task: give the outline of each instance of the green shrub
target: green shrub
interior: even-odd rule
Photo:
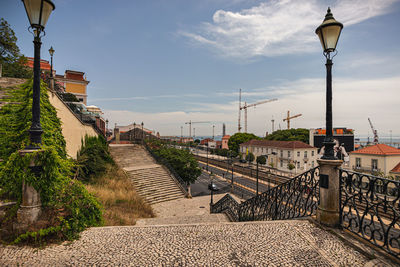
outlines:
[[[107,168],[107,164],[115,164],[109,152],[108,148],[108,144],[103,136],[99,136],[93,137],[85,136],[85,140],[82,140],[82,146],[80,150],[77,154],[77,178],[82,181],[86,182],[90,182],[104,174]]]
[[[29,142],[28,130],[31,124],[32,88],[32,81],[30,80],[18,88],[10,92],[10,101],[18,104],[6,104],[0,111],[0,156],[5,161],[0,164],[0,198],[5,198],[16,200],[19,206],[22,199],[22,184],[23,180],[35,188],[40,194],[43,209],[48,215],[49,223],[43,227],[19,236],[13,241],[17,243],[23,241],[38,243],[51,238],[64,239],[76,238],[81,231],[90,226],[102,225],[102,213],[100,204],[85,188],[80,181],[71,179],[75,163],[67,157],[64,138],[61,129],[61,123],[54,108],[49,101],[45,84],[41,83],[41,122],[44,132],[42,136],[42,150],[21,156],[18,151],[24,148]],[[35,162],[37,166],[42,166],[42,170],[36,177],[29,167],[31,161]],[[7,218],[15,218],[15,209],[12,214],[7,214]]]

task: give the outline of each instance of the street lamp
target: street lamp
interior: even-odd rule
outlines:
[[[141,125],[142,129],[142,143],[144,140],[144,132],[143,128],[144,124],[142,121]]]
[[[327,13],[323,22],[316,30],[316,33],[319,37],[321,44],[323,48],[323,53],[327,60],[326,65],[327,74],[326,79],[326,135],[323,143],[325,148],[324,153],[321,159],[331,160],[335,160],[337,159],[334,153],[334,147],[335,143],[333,139],[332,126],[332,74],[331,72],[333,63],[332,62],[332,58],[337,54],[336,47],[341,31],[343,27],[343,24],[335,20],[331,12],[330,8],[328,8]],[[336,52],[335,54],[331,55],[332,52]]]
[[[136,143],[136,124],[134,121],[133,126],[134,124],[134,130],[133,128],[134,134],[134,140]]]
[[[55,51],[51,45],[51,48],[48,50],[51,57],[51,68],[50,77],[53,78],[53,56]]]
[[[29,131],[30,137],[30,145],[26,148],[35,149],[39,149],[39,145],[42,143],[41,138],[43,131],[40,122],[40,58],[41,38],[41,34],[44,33],[44,29],[51,12],[55,9],[55,5],[49,0],[22,0],[31,26],[29,27],[33,29],[34,39],[34,65],[33,72],[34,76],[33,81],[33,91],[32,114],[32,122],[31,127]]]

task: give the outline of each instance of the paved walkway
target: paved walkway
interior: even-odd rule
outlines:
[[[346,245],[335,236],[315,226],[307,220],[240,223],[225,223],[182,225],[152,226],[142,227],[109,227],[91,228],[83,233],[81,239],[71,243],[66,242],[60,245],[52,245],[44,249],[37,249],[25,247],[0,247],[0,266],[171,266],[364,266],[369,260],[363,255]]]

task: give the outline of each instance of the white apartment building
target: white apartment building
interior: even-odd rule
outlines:
[[[315,167],[317,166],[317,160],[319,157],[317,153],[317,148],[300,141],[281,141],[259,140],[250,140],[250,141],[240,144],[240,151],[244,156],[249,152],[253,153],[256,158],[262,155],[267,155],[267,165],[283,171],[289,171],[288,166],[291,162],[295,166],[294,173],[300,173]]]

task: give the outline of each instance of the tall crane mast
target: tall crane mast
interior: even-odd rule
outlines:
[[[290,116],[290,111],[287,112],[287,116],[284,120],[283,118],[283,121],[287,121],[287,129],[290,129],[290,120],[298,117],[302,116],[302,114],[298,114],[296,115]]]
[[[275,98],[273,99],[271,99],[258,102],[251,104],[247,104],[247,102],[246,101],[243,107],[242,105],[239,109],[239,113],[240,111],[240,110],[244,109],[245,113],[244,117],[245,123],[245,128],[244,132],[248,133],[247,132],[247,109],[250,107],[257,107],[255,106],[259,105],[275,101],[279,100]],[[240,116],[239,117],[240,119]],[[240,123],[240,120],[239,121]],[[239,126],[240,128],[240,125]]]
[[[191,120],[188,122],[186,122],[184,123],[189,125],[189,138],[193,137],[191,135],[192,124],[205,123],[210,123],[209,121],[205,121],[193,122]]]
[[[240,134],[241,128],[240,122],[241,118],[241,89],[239,89],[239,109],[238,124],[238,131]]]
[[[372,123],[369,117],[368,119],[369,123],[371,128],[374,135],[374,143],[375,145],[378,144],[378,136],[376,128],[375,130]]]

